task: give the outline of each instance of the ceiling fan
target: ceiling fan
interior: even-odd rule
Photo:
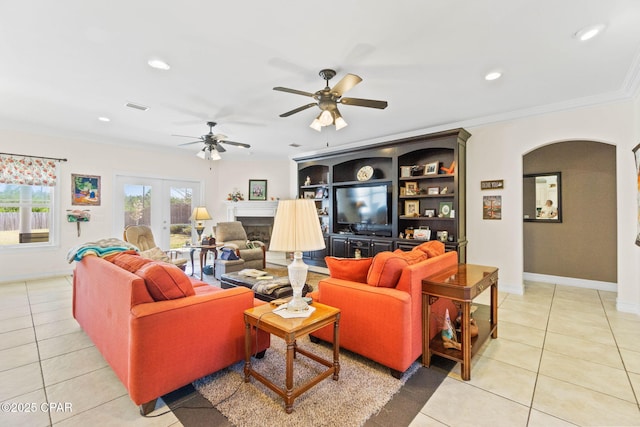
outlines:
[[[246,148],[250,148],[249,144],[231,141],[227,140],[227,136],[222,134],[213,134],[212,129],[218,123],[211,121],[207,122],[209,128],[209,133],[205,135],[200,136],[198,141],[194,141],[182,144],[179,146],[184,146],[204,142],[204,148],[196,155],[202,159],[218,160],[222,157],[218,154],[227,151],[221,144],[226,144]],[[174,136],[194,138],[199,138],[197,137],[182,135],[172,135]]]
[[[333,78],[337,73],[331,69],[323,69],[318,73],[326,82],[326,88],[313,93],[282,87],[273,87],[274,90],[307,96],[314,98],[318,102],[313,102],[284,113],[279,117],[287,117],[294,114],[317,105],[323,111],[315,118],[310,127],[318,131],[324,126],[335,125],[337,131],[348,125],[342,117],[337,107],[337,103],[348,105],[367,107],[372,108],[383,109],[387,107],[388,103],[384,101],[356,98],[343,98],[342,95],[363,80],[355,74],[348,74],[341,79],[333,88],[329,88],[329,80]]]

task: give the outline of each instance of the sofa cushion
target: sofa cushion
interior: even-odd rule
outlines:
[[[147,263],[153,262],[153,260],[140,256],[137,252],[133,251],[124,251],[111,256],[105,259],[126,270],[132,273],[134,273]]]
[[[421,251],[427,254],[428,258],[436,257],[445,253],[445,247],[443,243],[439,241],[434,240],[432,241],[428,241],[421,244],[413,248],[412,251]]]
[[[428,255],[424,252],[420,250],[414,251],[413,250],[409,251],[404,251],[400,249],[396,249],[393,253],[398,255],[406,259],[409,265],[412,265],[425,260],[428,259]]]
[[[324,258],[331,277],[341,279],[348,280],[360,283],[367,283],[367,276],[372,262],[372,258],[341,258],[329,256]]]
[[[196,294],[189,278],[181,269],[174,265],[162,262],[157,262],[153,261],[142,266],[142,267],[134,273],[144,279],[147,289],[155,301],[176,299],[194,295]]]
[[[401,256],[388,251],[377,253],[372,261],[371,266],[368,272],[366,283],[372,286],[381,287],[394,288],[396,285],[401,275],[403,269],[409,265],[408,261]]]

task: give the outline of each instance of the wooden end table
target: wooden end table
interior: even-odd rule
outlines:
[[[340,368],[339,361],[339,329],[340,309],[317,303],[312,303],[316,310],[307,318],[294,318],[286,319],[272,312],[275,307],[270,304],[264,304],[244,311],[245,331],[245,364],[244,368],[245,382],[249,382],[251,375],[284,399],[286,412],[291,413],[293,409],[293,403],[296,398],[324,379],[333,375],[333,380],[338,381]],[[251,353],[252,343],[251,328],[260,329],[284,339],[287,345],[286,356],[286,373],[285,388],[280,387],[253,369],[251,362]],[[333,361],[329,361],[298,347],[296,343],[296,338],[310,333],[333,323],[334,327]],[[327,367],[327,369],[305,383],[294,388],[293,379],[293,362],[297,354],[301,354]]]
[[[422,365],[429,367],[431,355],[436,354],[461,363],[461,375],[463,380],[470,380],[471,359],[488,337],[497,338],[498,328],[497,296],[498,292],[498,268],[469,264],[458,264],[458,265],[441,271],[423,279],[422,283],[423,303],[423,346]],[[429,340],[431,316],[431,305],[441,297],[452,300],[462,313],[461,338],[461,350],[444,348],[440,333],[433,338]],[[478,337],[471,338],[470,334],[471,302],[487,288],[491,288],[491,295],[488,319],[482,319],[481,309],[474,315],[479,331]],[[449,314],[455,319],[456,314]]]

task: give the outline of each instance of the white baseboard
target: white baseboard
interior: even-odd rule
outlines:
[[[25,274],[17,275],[9,277],[3,277],[0,283],[0,287],[4,283],[10,283],[24,281],[42,279],[61,276],[73,276],[73,269],[68,270],[55,271],[41,272],[30,272]]]
[[[597,281],[575,278],[530,273],[524,272],[523,275],[524,280],[561,285],[606,291],[615,292],[617,293],[617,283]]]

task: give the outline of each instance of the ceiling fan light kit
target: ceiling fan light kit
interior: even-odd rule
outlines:
[[[313,130],[320,131],[323,126],[335,125],[337,131],[348,125],[338,110],[337,105],[339,103],[349,105],[381,109],[387,108],[388,103],[384,101],[356,98],[342,98],[343,94],[362,81],[362,78],[353,74],[348,74],[341,79],[333,88],[329,88],[329,80],[333,78],[336,74],[335,70],[327,69],[322,69],[319,74],[326,82],[326,88],[313,93],[282,87],[274,87],[273,90],[286,92],[311,97],[315,99],[316,103],[310,103],[287,112],[280,115],[280,117],[287,117],[291,115],[315,106],[319,107],[321,112],[313,121],[310,126]]]

